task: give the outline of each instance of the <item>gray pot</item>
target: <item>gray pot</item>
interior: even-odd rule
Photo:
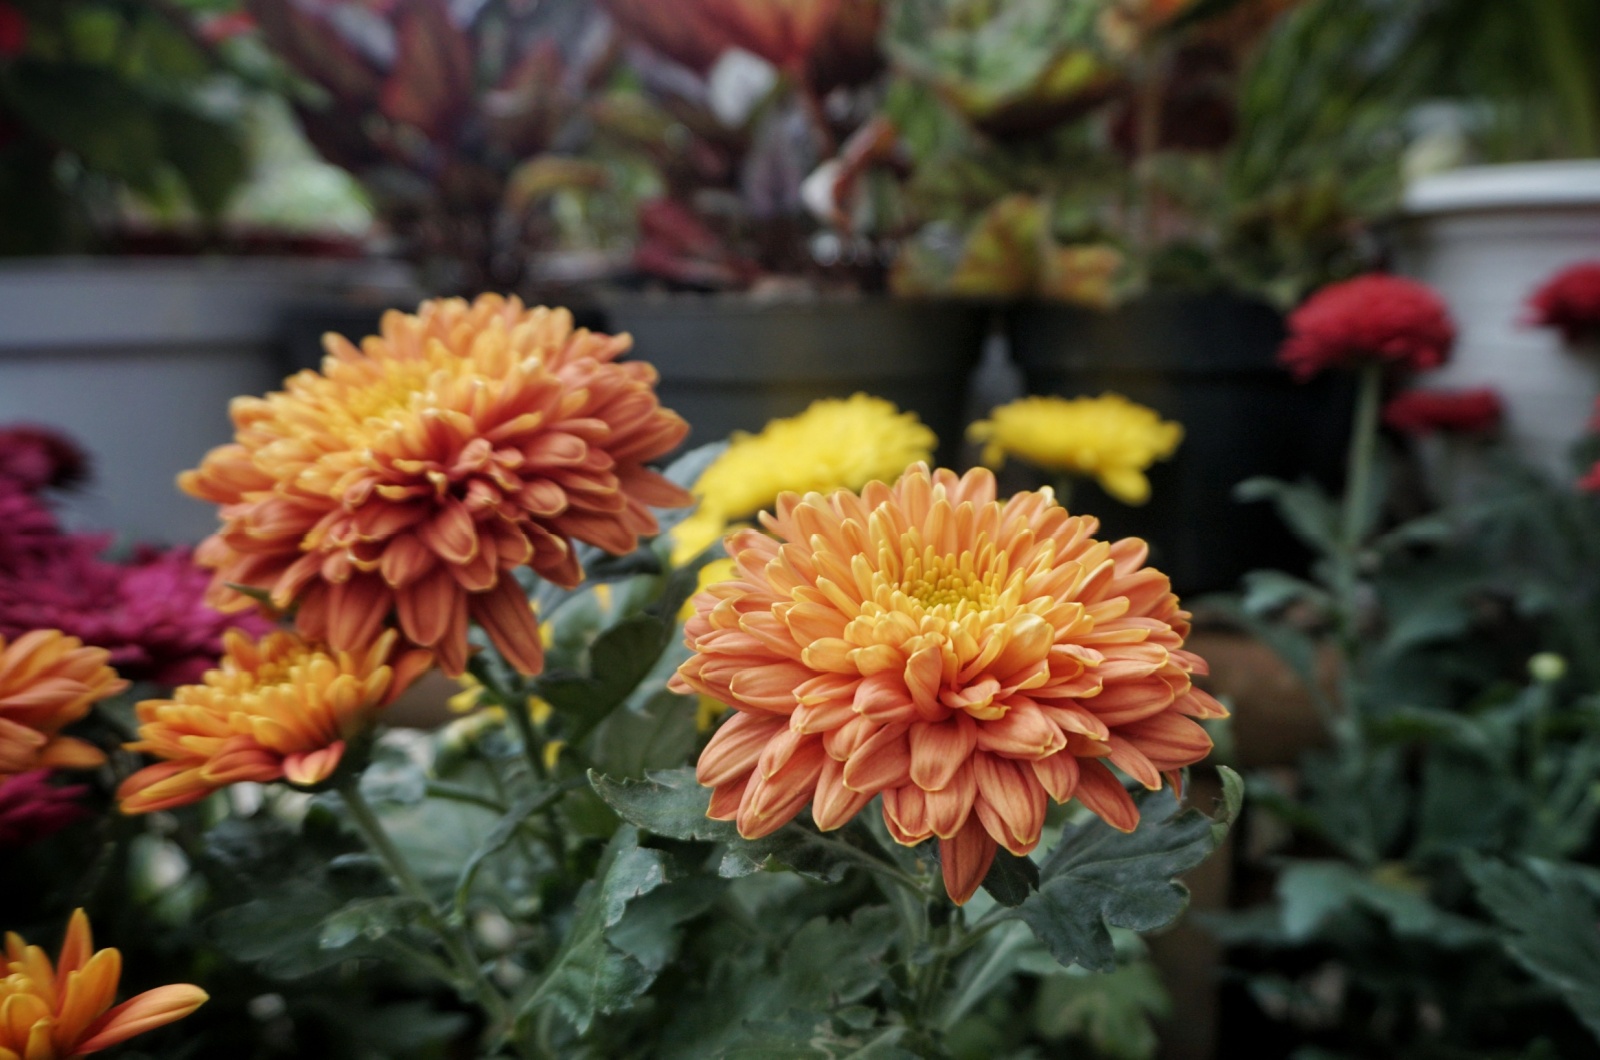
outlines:
[[[1240,480],[1264,474],[1293,481],[1308,476],[1331,483],[1339,478],[1352,409],[1347,381],[1328,375],[1301,385],[1275,362],[1285,329],[1280,313],[1264,303],[1220,292],[1154,292],[1106,313],[1057,303],[1018,307],[1007,317],[1011,347],[1031,393],[1083,397],[1114,391],[1184,425],[1186,435],[1174,458],[1151,467],[1152,498],[1145,507],[1128,507],[1088,483],[1074,484],[1072,508],[1100,517],[1105,537],[1138,536],[1152,544],[1152,562],[1170,575],[1179,591],[1192,593],[1233,588],[1242,574],[1254,568],[1303,568],[1307,556],[1266,504],[1239,504],[1230,491]]]
[[[690,447],[726,437],[733,430],[757,431],[771,418],[793,415],[820,397],[845,397],[860,391],[887,399],[916,414],[939,435],[942,458],[951,459],[961,439],[966,388],[988,328],[988,310],[956,302],[898,300],[874,297],[765,301],[740,296],[644,295],[611,297],[604,304],[611,331],[632,333],[635,357],[652,362],[660,372],[662,403],[683,415],[691,424]]]
[[[217,258],[52,258],[0,263],[0,423],[27,421],[52,426],[74,437],[92,455],[94,479],[63,504],[65,519],[77,529],[116,531],[138,541],[196,541],[216,527],[215,508],[181,495],[173,480],[180,471],[195,466],[210,448],[232,439],[227,403],[235,396],[260,394],[277,387],[285,375],[281,346],[283,316],[300,300],[358,289],[396,291],[409,287],[409,270],[393,263],[321,259]]]

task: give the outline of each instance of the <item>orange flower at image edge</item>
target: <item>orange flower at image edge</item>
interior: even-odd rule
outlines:
[[[81,909],[74,911],[55,966],[41,948],[28,945],[14,933],[6,934],[5,977],[0,979],[0,1060],[62,1060],[94,1053],[190,1015],[209,998],[198,986],[179,984],[152,989],[112,1008],[121,972],[121,953],[113,948],[94,952],[89,921]]]
[[[362,654],[328,651],[287,632],[275,632],[255,642],[235,629],[225,636],[225,655],[218,668],[206,673],[203,684],[178,687],[171,699],[140,702],[138,740],[126,747],[166,760],[136,772],[122,784],[117,795],[124,813],[139,814],[186,805],[232,783],[284,781],[312,786],[330,777],[341,761],[349,739],[366,731],[379,711],[393,700],[432,663],[426,651],[408,651],[391,660],[398,635],[392,630],[382,635]]]
[[[222,529],[201,546],[196,559],[216,571],[210,603],[236,611],[252,604],[230,584],[260,590],[281,610],[293,608],[298,632],[342,651],[364,653],[384,628],[397,625],[407,641],[434,651],[446,672],[458,677],[466,667],[468,621],[477,621],[510,664],[529,675],[543,668],[538,625],[511,570],[522,566],[569,588],[581,579],[574,539],[620,555],[659,529],[649,507],[687,506],[692,497],[644,465],[676,448],[689,429],[682,418],[658,405],[655,369],[642,362],[617,362],[632,340],[575,329],[567,310],[525,309],[518,299],[484,295],[471,303],[458,299],[425,302],[414,316],[391,311],[360,349],[331,334],[321,372],[299,372],[277,394],[233,401],[236,442],[215,450],[179,483],[190,494],[221,505]]]
[[[1096,519],[1068,514],[1046,489],[997,502],[994,476],[982,468],[960,476],[918,464],[891,487],[876,482],[857,493],[785,495],[762,521],[771,535],[744,529],[727,538],[735,576],[698,593],[684,635],[695,652],[674,677],[674,688],[710,695],[739,711],[717,731],[698,761],[697,779],[714,790],[708,816],[733,821],[747,839],[767,835],[791,820],[809,801],[818,828],[837,829],[882,793],[884,821],[897,841],[908,846],[938,836],[945,887],[955,902],[964,903],[980,885],[1000,846],[1024,856],[1039,843],[1047,802],[1076,799],[1119,830],[1133,830],[1139,809],[1106,761],[1153,791],[1210,752],[1211,740],[1193,719],[1226,716],[1220,704],[1189,682],[1206,664],[1182,646],[1190,625],[1163,573],[1144,566],[1146,546],[1134,538],[1111,543],[1095,540]]]
[[[93,768],[105,762],[104,753],[84,740],[61,735],[62,729],[86,716],[94,704],[129,687],[108,665],[109,653],[55,630],[35,630],[8,643],[0,636],[0,778],[40,768]]]

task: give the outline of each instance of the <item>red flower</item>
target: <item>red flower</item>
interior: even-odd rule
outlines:
[[[1559,328],[1568,344],[1576,343],[1589,336],[1600,334],[1600,261],[1589,261],[1568,266],[1549,279],[1532,294],[1527,303],[1529,314],[1527,322],[1535,326]]]
[[[29,492],[34,492],[47,488],[67,488],[88,478],[89,458],[71,439],[50,428],[27,424],[18,424],[7,428],[0,428],[0,483],[9,482]]]
[[[1600,493],[1600,460],[1577,482],[1578,488],[1586,492]]]
[[[0,850],[22,846],[45,838],[90,815],[90,811],[78,801],[90,790],[84,785],[53,786],[50,782],[51,770],[34,770],[0,780]]]
[[[1436,368],[1446,361],[1455,337],[1455,327],[1442,300],[1426,285],[1402,278],[1372,273],[1322,288],[1288,317],[1289,335],[1277,354],[1280,362],[1303,381],[1328,368],[1348,366],[1375,358],[1418,370]]]
[[[1387,403],[1383,411],[1384,424],[1399,432],[1416,435],[1439,431],[1459,433],[1481,433],[1494,429],[1501,421],[1504,413],[1503,404],[1497,392],[1489,387],[1459,391],[1437,390],[1412,390],[1398,394]]]
[[[13,5],[0,0],[0,59],[7,59],[19,56],[26,50],[29,35],[27,20],[23,13]]]
[[[257,635],[271,627],[255,614],[224,615],[206,606],[203,599],[211,581],[209,573],[194,566],[186,547],[166,552],[143,548],[127,566],[110,563],[100,557],[106,539],[82,535],[58,536],[50,546],[27,554],[0,578],[0,637],[16,637],[34,628],[55,628],[111,653],[111,662],[124,677],[171,686],[195,681],[222,656],[222,633],[235,626]]]

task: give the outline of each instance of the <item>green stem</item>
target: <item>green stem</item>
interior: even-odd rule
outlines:
[[[469,666],[469,670],[482,686],[485,691],[505,712],[518,732],[521,750],[535,781],[545,779],[542,745],[529,714],[527,702],[528,696],[525,690],[507,688],[496,682],[489,666],[476,659]]]
[[[1347,470],[1340,533],[1336,548],[1338,630],[1342,661],[1341,672],[1343,723],[1336,735],[1348,742],[1359,742],[1360,689],[1361,654],[1359,612],[1360,562],[1368,526],[1377,444],[1384,367],[1378,362],[1362,367],[1354,421],[1347,458]]]
[[[475,998],[488,1016],[495,1034],[509,1030],[511,1016],[506,998],[486,977],[463,930],[451,926],[441,914],[429,890],[388,835],[379,818],[359,790],[359,776],[348,776],[342,780],[337,789],[358,831],[372,852],[384,866],[399,891],[421,903],[428,912],[427,920],[449,957],[454,972],[452,984]]]

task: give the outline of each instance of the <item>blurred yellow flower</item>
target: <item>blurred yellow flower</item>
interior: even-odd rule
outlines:
[[[992,410],[989,418],[968,427],[968,438],[983,444],[982,461],[996,469],[1011,455],[1048,470],[1093,477],[1109,495],[1135,506],[1147,502],[1151,487],[1144,471],[1156,460],[1170,459],[1184,436],[1181,424],[1162,420],[1156,412],[1112,392],[1096,398],[1027,397]]]
[[[910,463],[931,460],[938,437],[912,413],[899,411],[892,402],[859,392],[848,399],[820,399],[796,416],[772,420],[757,434],[735,432],[726,450],[704,471],[692,489],[700,507],[673,530],[674,562],[684,563],[721,537],[732,523],[772,506],[783,492],[830,492],[843,488],[858,490],[872,480],[895,481]]]

